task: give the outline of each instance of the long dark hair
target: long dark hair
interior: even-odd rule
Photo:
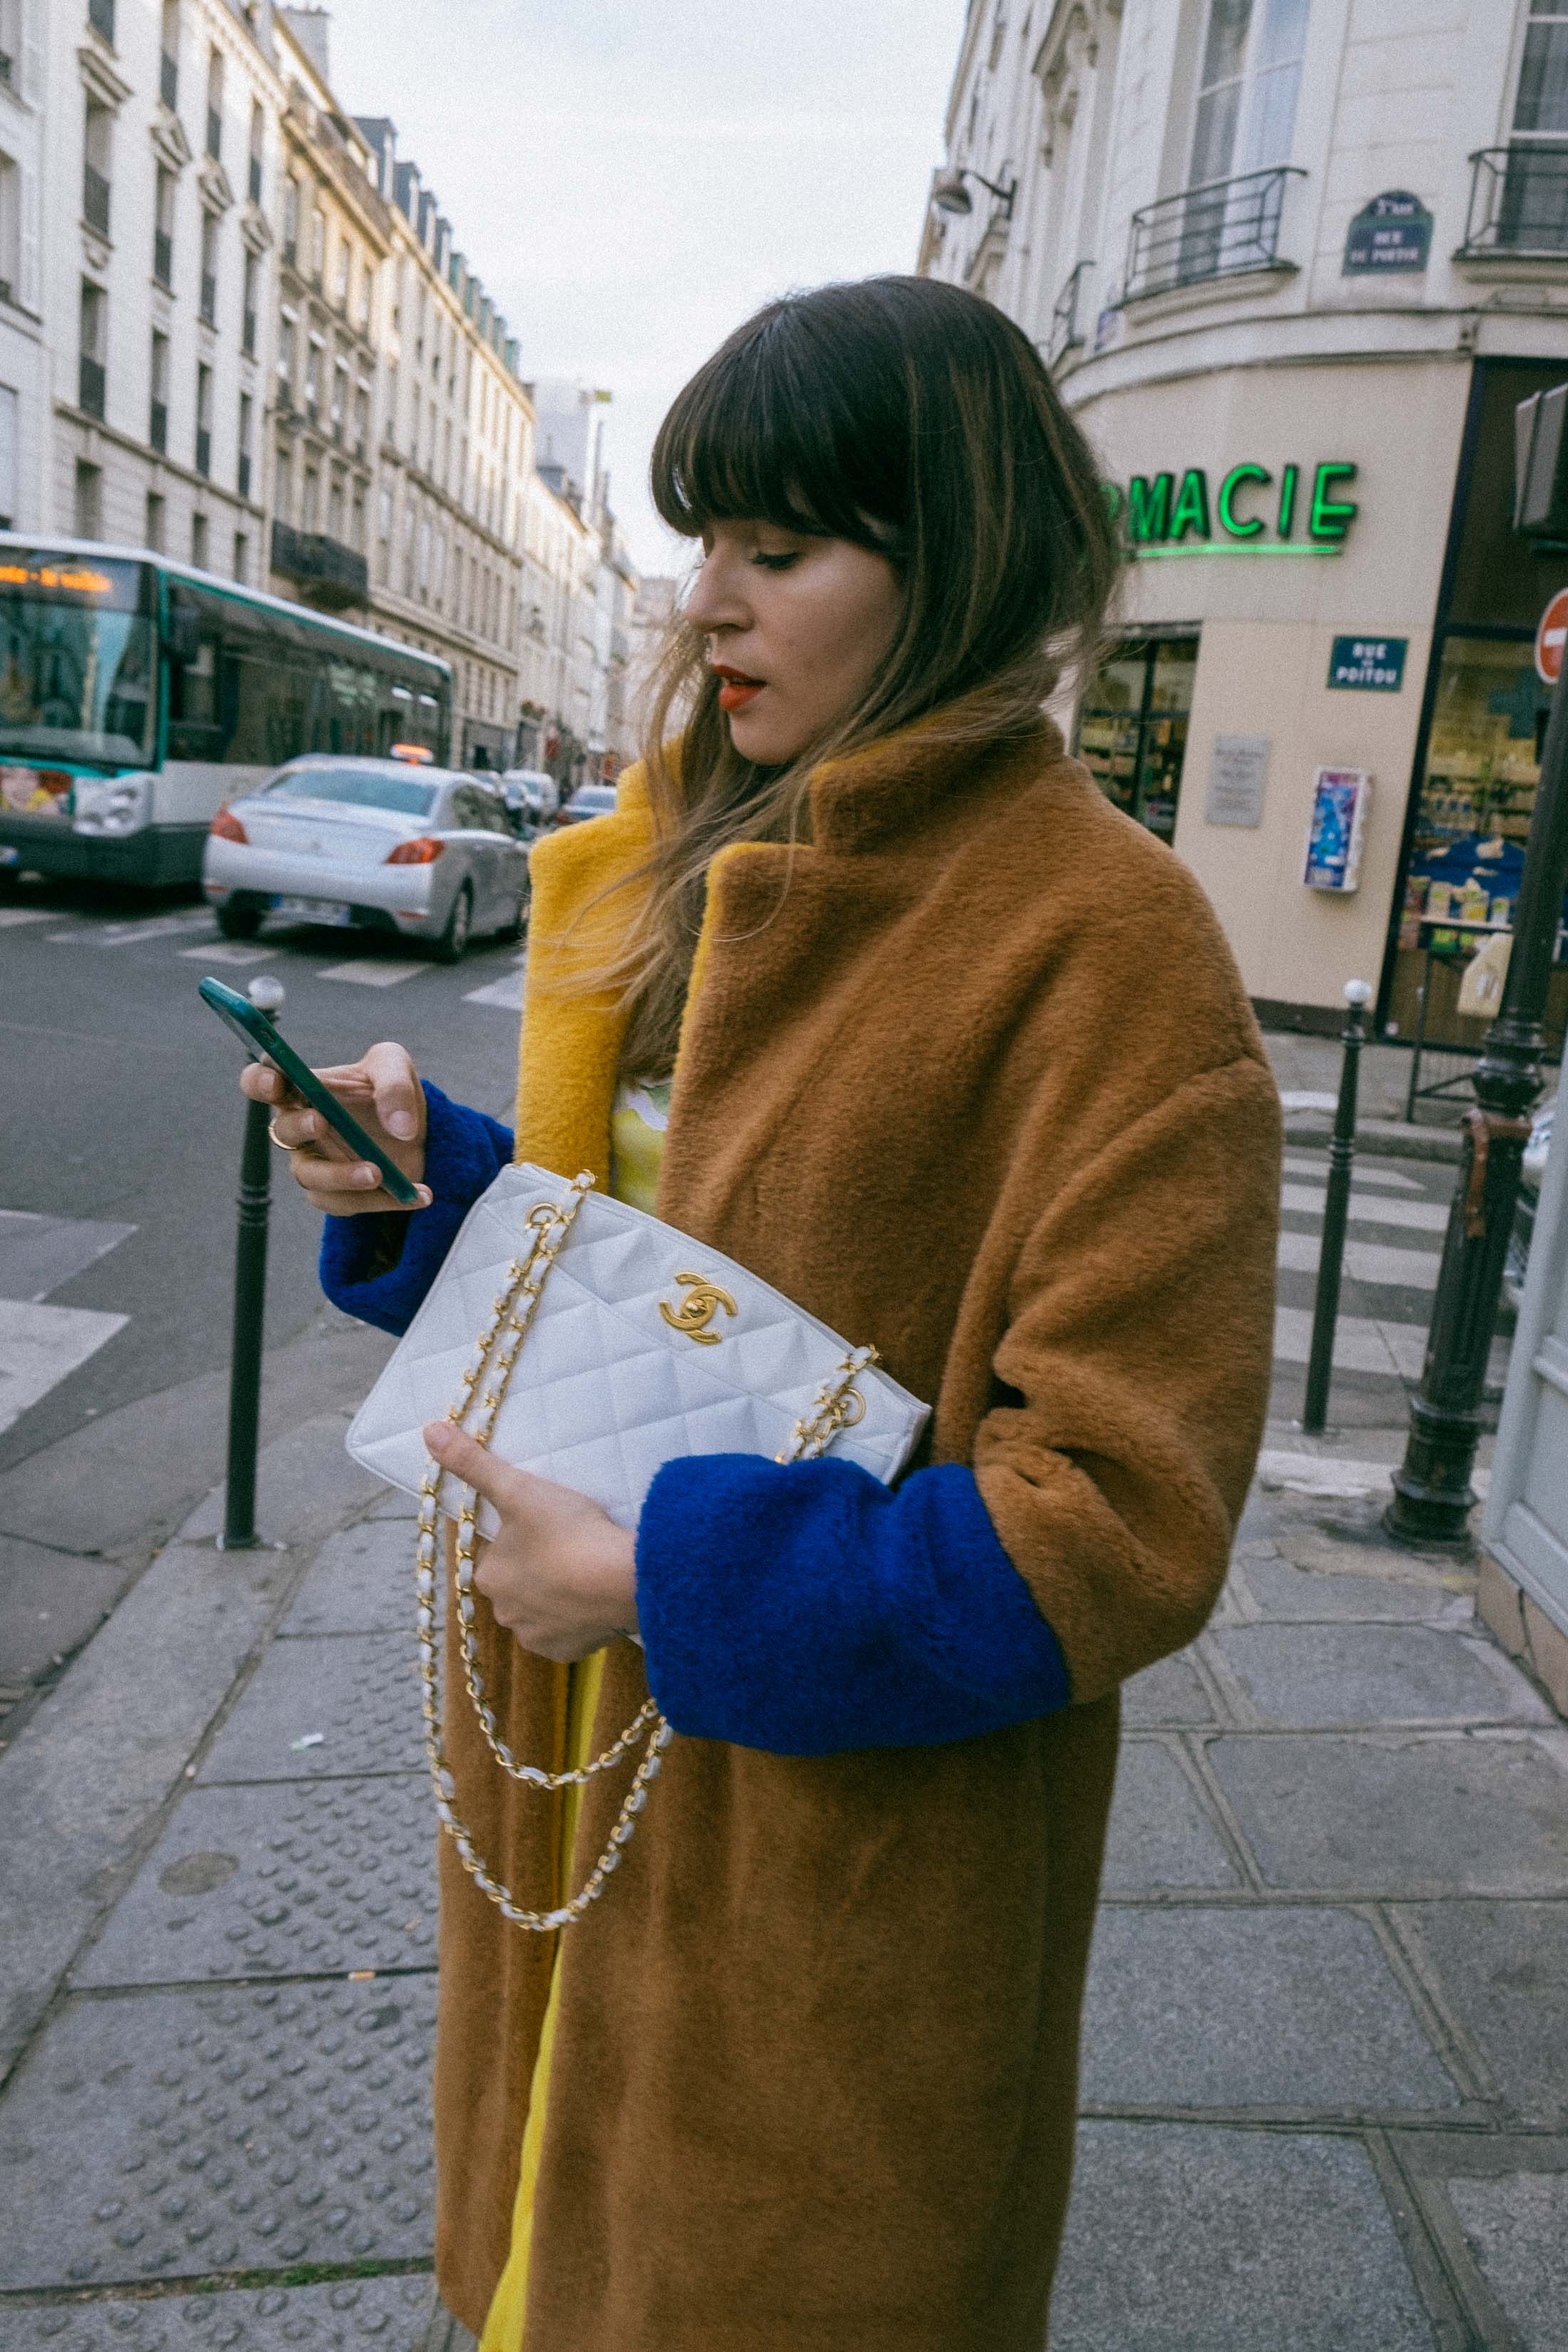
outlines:
[[[1064,667],[1090,660],[1117,567],[1116,547],[1097,467],[1033,344],[999,309],[958,287],[915,277],[893,276],[818,289],[772,302],[732,333],[680,393],[660,428],[651,463],[653,497],[665,521],[689,538],[722,520],[758,520],[796,533],[843,538],[889,557],[902,584],[902,614],[895,639],[858,701],[785,768],[759,768],[736,753],[700,634],[676,614],[652,685],[644,752],[658,835],[617,951],[584,984],[620,988],[634,1006],[623,1066],[652,1074],[671,1066],[711,856],[731,840],[798,837],[805,822],[808,777],[820,763],[921,720],[961,748],[1032,729]]]

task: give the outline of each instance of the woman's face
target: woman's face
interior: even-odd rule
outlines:
[[[889,560],[847,541],[794,534],[765,522],[727,521],[715,524],[701,537],[705,559],[685,607],[687,618],[707,635],[709,663],[721,679],[720,700],[728,713],[735,749],[745,760],[770,766],[790,762],[856,701],[893,642],[900,618],[900,595],[897,573]]]

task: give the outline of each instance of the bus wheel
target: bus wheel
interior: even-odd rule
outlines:
[[[434,945],[435,960],[448,964],[456,964],[461,961],[468,946],[472,912],[472,897],[469,886],[466,881],[461,887],[454,902],[445,929]]]
[[[248,940],[257,937],[262,919],[262,909],[250,906],[228,904],[216,908],[216,915],[218,929],[224,938],[233,940]]]

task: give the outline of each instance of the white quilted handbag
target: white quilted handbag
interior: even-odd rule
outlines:
[[[875,1349],[852,1345],[742,1267],[642,1212],[595,1191],[590,1174],[571,1181],[525,1164],[503,1171],[468,1213],[429,1293],[347,1433],[350,1454],[389,1483],[421,1498],[415,1574],[426,1742],[439,1814],[473,1879],[517,1926],[542,1932],[574,1923],[617,1865],[671,1734],[651,1698],[611,1748],[580,1769],[553,1774],[517,1760],[501,1738],[485,1694],[472,1628],[475,1538],[495,1534],[493,1508],[435,1464],[423,1444],[424,1425],[448,1417],[510,1464],[586,1493],[629,1529],[659,1466],[679,1456],[740,1451],[787,1462],[833,1451],[888,1481],[909,1459],[929,1410],[877,1368]],[[648,1742],[608,1844],[576,1896],[547,1912],[525,1908],[489,1873],[453,1810],[455,1787],[442,1750],[436,1662],[437,1520],[441,1512],[457,1522],[457,1608],[465,1680],[490,1753],[512,1779],[545,1790],[582,1782],[616,1764],[647,1732]]]

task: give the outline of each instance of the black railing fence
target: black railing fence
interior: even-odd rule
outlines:
[[[1561,145],[1523,144],[1477,151],[1471,157],[1472,180],[1465,240],[1459,251],[1467,257],[1489,254],[1560,256],[1568,251],[1568,142]]]
[[[1279,242],[1286,192],[1291,180],[1307,176],[1297,167],[1277,166],[1195,187],[1136,212],[1131,217],[1124,299],[1130,300],[1219,277],[1292,266],[1280,259]]]

